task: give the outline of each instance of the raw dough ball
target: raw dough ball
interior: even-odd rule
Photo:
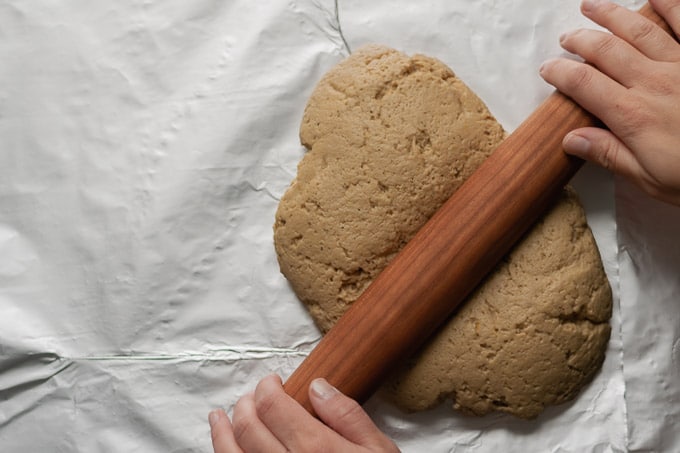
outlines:
[[[504,138],[504,132],[483,103],[442,62],[420,55],[410,57],[386,47],[365,46],[331,70],[318,84],[307,105],[300,131],[301,141],[309,150],[298,166],[298,174],[281,201],[276,216],[275,245],[281,269],[321,330],[327,331],[416,232]],[[597,249],[575,195],[566,191],[562,201],[547,214],[486,280],[457,313],[414,358],[406,362],[384,386],[385,394],[406,410],[424,410],[450,397],[457,409],[480,415],[496,410],[531,419],[546,406],[572,399],[601,366],[610,331],[611,293]]]

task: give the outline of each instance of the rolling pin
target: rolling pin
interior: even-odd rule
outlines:
[[[411,354],[442,324],[533,224],[554,202],[562,189],[582,165],[583,161],[565,154],[561,144],[563,137],[574,128],[597,125],[597,120],[564,95],[556,92],[548,97],[492,154],[417,233],[322,339],[284,384],[284,390],[313,414],[307,388],[313,379],[321,376],[341,391],[361,403],[365,402],[397,363]],[[663,20],[647,3],[639,12],[673,34]]]

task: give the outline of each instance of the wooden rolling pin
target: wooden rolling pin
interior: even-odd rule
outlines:
[[[362,403],[372,394],[395,364],[415,351],[450,315],[554,201],[564,186],[581,166],[583,161],[564,154],[561,143],[563,138],[570,130],[596,124],[596,120],[564,95],[554,92],[497,149],[451,197],[380,274],[321,341],[284,384],[284,390],[313,414],[307,388],[314,378],[323,377],[344,393]],[[647,4],[639,12],[671,32],[661,17]]]

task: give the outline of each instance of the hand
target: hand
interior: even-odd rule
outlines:
[[[310,386],[309,393],[312,404],[321,421],[313,417],[300,405],[284,392],[280,378],[276,376],[270,376],[259,382],[254,393],[243,396],[235,405],[232,424],[223,410],[212,411],[209,417],[214,453],[257,452],[315,452],[319,451],[334,452],[398,452],[397,446],[377,428],[358,403],[342,394],[323,379],[315,379]]]
[[[661,200],[680,205],[680,44],[660,28],[639,14],[605,0],[584,0],[581,6],[584,15],[609,30],[612,34],[593,30],[579,30],[563,35],[559,40],[564,49],[585,59],[590,65],[563,58],[546,61],[540,71],[543,78],[601,120],[609,129],[583,128],[572,131],[564,138],[563,145],[566,152],[596,163],[628,178],[649,194]],[[650,0],[652,6],[666,21],[676,34],[680,36],[680,0]]]

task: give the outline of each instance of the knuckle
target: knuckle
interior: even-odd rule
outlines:
[[[617,163],[618,149],[615,143],[610,142],[612,141],[608,141],[602,146],[602,151],[599,156],[599,162],[601,166],[608,170],[613,170],[617,168]]]
[[[245,396],[238,400],[233,410],[232,425],[232,431],[235,438],[238,441],[245,438],[255,429],[256,415],[252,409],[250,397]]]
[[[255,406],[256,412],[261,419],[267,417],[267,415],[274,411],[279,401],[280,401],[281,395],[268,393],[260,396],[255,400]]]
[[[645,20],[639,20],[632,24],[630,30],[631,36],[633,41],[645,40],[651,37],[653,37],[656,30],[656,26],[652,22]]]
[[[606,55],[611,53],[615,50],[619,43],[619,39],[610,34],[606,34],[602,33],[599,37],[594,44],[594,48],[595,52],[599,54]]]
[[[593,76],[593,69],[586,65],[580,64],[571,71],[571,72],[566,79],[565,84],[565,89],[570,92],[583,89],[591,85]]]
[[[233,422],[233,434],[236,441],[240,443],[244,439],[248,437],[249,433],[251,433],[254,429],[255,424],[253,420],[248,418],[235,418]]]
[[[338,422],[343,423],[352,423],[356,420],[362,418],[363,414],[363,410],[359,404],[355,401],[350,399],[345,399],[339,403],[337,409],[337,418]]]

